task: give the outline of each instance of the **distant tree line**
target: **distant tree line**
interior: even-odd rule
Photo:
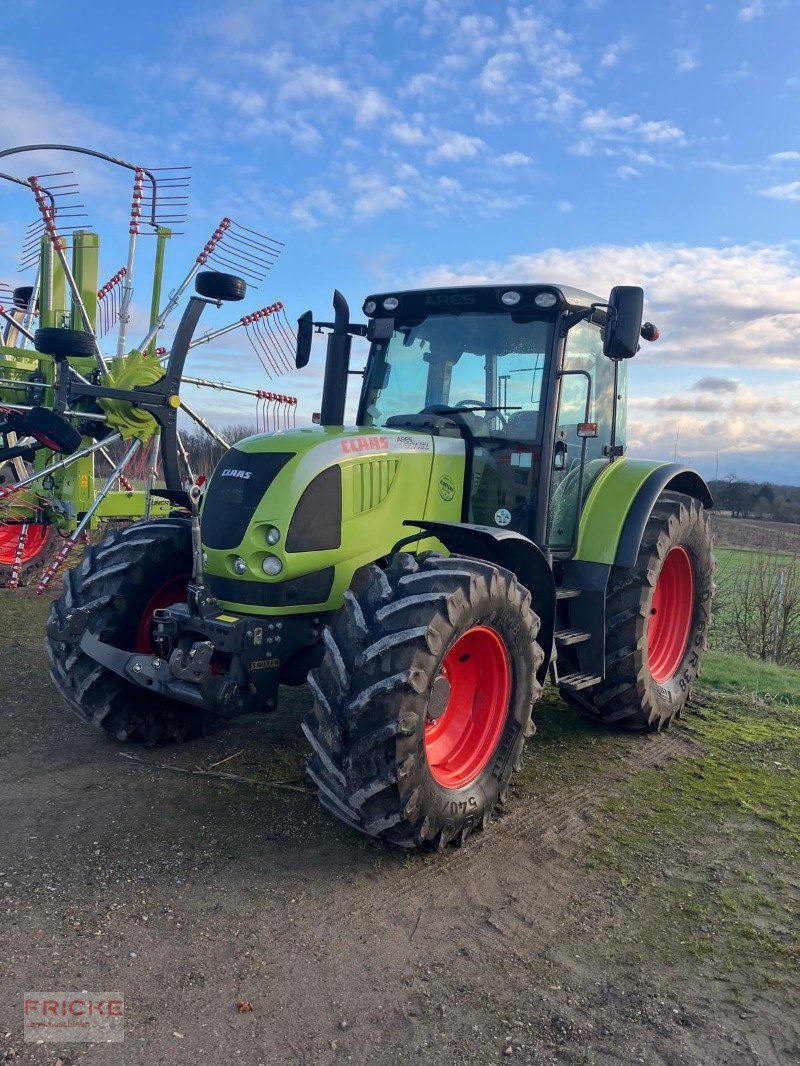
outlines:
[[[800,523],[800,488],[792,486],[776,485],[766,482],[759,483],[740,478],[730,473],[726,478],[709,482],[709,486],[714,497],[716,507],[721,510],[729,510],[733,518],[748,518],[754,516],[779,522]]]

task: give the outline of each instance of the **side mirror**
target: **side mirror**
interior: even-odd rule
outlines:
[[[295,365],[297,369],[303,368],[308,364],[310,356],[313,337],[313,314],[310,310],[298,317],[296,344]]]
[[[632,358],[638,350],[643,311],[643,289],[637,286],[617,286],[612,289],[609,299],[607,319],[604,332],[603,349],[605,356],[617,360]]]

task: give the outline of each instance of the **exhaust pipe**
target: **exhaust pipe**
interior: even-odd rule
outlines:
[[[333,298],[334,318],[334,328],[328,337],[320,416],[320,424],[324,426],[340,426],[344,424],[344,418],[352,338],[348,331],[350,323],[349,308],[347,301],[340,291],[335,289]]]

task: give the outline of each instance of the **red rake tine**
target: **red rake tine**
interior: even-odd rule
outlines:
[[[262,347],[259,340],[255,335],[255,325],[252,334],[249,328],[254,321],[254,316],[245,316],[245,319],[242,320],[245,328],[245,333],[252,348],[264,370],[268,380],[271,380],[272,375],[266,364],[262,355]]]
[[[255,321],[255,331],[262,348],[265,353],[276,376],[280,376],[283,372],[279,361],[273,349],[269,338],[264,331],[261,322],[266,312],[262,311],[258,311],[253,317]]]
[[[282,371],[287,369],[285,348],[281,343],[280,339],[273,330],[270,318],[273,312],[272,307],[268,307],[264,314],[264,330],[269,336],[271,344],[278,358]]]
[[[273,332],[273,323],[268,320],[268,325],[271,331],[276,337],[285,356],[286,369],[290,371],[294,368],[292,358],[294,354],[294,348],[289,342],[281,326],[280,321],[276,316],[276,313],[283,305],[275,304],[270,307],[270,314],[273,318],[274,326],[275,327]]]

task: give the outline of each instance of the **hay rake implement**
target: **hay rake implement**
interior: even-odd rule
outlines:
[[[205,305],[243,300],[248,286],[263,282],[283,249],[282,243],[225,217],[215,228],[174,290],[162,296],[166,246],[184,220],[188,197],[189,168],[151,170],[88,148],[51,144],[25,146],[0,152],[0,159],[34,151],[85,155],[131,172],[133,178],[125,263],[99,285],[100,239],[92,230],[72,172],[60,171],[23,178],[0,172],[0,179],[28,191],[38,213],[23,239],[21,269],[34,270],[31,286],[0,286],[0,585],[15,587],[38,577],[38,591],[43,591],[77,546],[102,524],[162,515],[189,504],[187,490],[196,478],[176,424],[180,410],[224,449],[229,442],[183,399],[182,386],[234,393],[256,401],[256,425],[269,432],[293,424],[297,400],[284,394],[184,375],[189,350],[242,328],[269,383],[289,369],[295,335],[278,301],[193,339]],[[129,345],[135,284],[145,286],[150,297],[149,327],[139,344]],[[158,347],[158,339],[193,282],[195,291],[187,301],[169,347]],[[152,269],[142,271],[138,245],[141,237],[155,237]],[[98,460],[108,468],[105,476],[95,467]]]

